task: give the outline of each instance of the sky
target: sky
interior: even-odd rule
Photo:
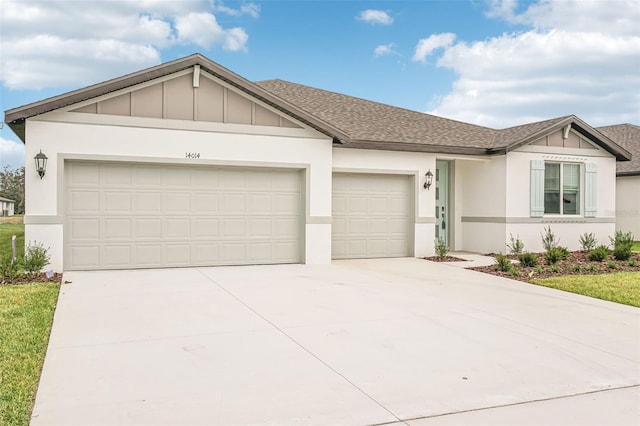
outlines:
[[[416,0],[412,1],[316,0],[261,0],[250,1],[179,0],[0,0],[0,110],[4,111],[198,52],[249,80],[257,81],[275,78],[498,129],[573,114],[593,126],[627,123],[640,125],[640,0]],[[0,168],[24,166],[24,146],[6,124],[0,131]]]

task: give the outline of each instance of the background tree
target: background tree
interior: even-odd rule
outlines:
[[[6,165],[5,167],[0,173],[0,196],[10,199],[15,201],[15,214],[24,214],[25,203],[24,200],[24,193],[25,171],[24,167],[13,169]]]

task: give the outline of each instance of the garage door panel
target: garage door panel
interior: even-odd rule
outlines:
[[[90,269],[262,263],[292,263],[300,261],[302,200],[301,172],[289,170],[173,166],[77,162],[71,160],[65,167],[66,196],[65,243],[65,268],[70,269]]]
[[[401,257],[410,255],[410,229],[412,213],[411,180],[409,176],[399,175],[358,174],[335,173],[333,180],[332,211],[333,218],[332,227],[332,257],[336,259],[351,258]]]
[[[103,236],[104,240],[123,240],[130,241],[132,237],[131,226],[131,219],[126,217],[124,218],[106,218],[102,219],[103,227]]]

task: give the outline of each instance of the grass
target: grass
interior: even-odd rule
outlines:
[[[0,286],[0,425],[29,425],[34,399],[49,338],[54,311],[60,285],[55,283],[36,283],[16,286]]]
[[[635,241],[633,246],[632,247],[632,251],[640,253],[640,241]]]
[[[621,272],[617,273],[596,275],[580,275],[564,276],[542,279],[537,279],[531,280],[532,283],[543,286],[570,292],[601,299],[633,306],[640,307],[640,272]]]
[[[17,240],[16,247],[18,256],[23,256],[24,252],[24,231],[23,216],[12,216],[10,217],[0,217],[0,255],[7,253],[11,253],[11,239],[13,235],[17,235]]]

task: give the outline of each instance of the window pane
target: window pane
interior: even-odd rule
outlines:
[[[544,201],[544,214],[560,214],[560,163],[545,163],[545,187],[544,192],[545,196]]]
[[[579,208],[580,202],[580,166],[577,164],[563,164],[563,192],[562,190],[563,198],[563,214],[579,214],[580,212]]]

